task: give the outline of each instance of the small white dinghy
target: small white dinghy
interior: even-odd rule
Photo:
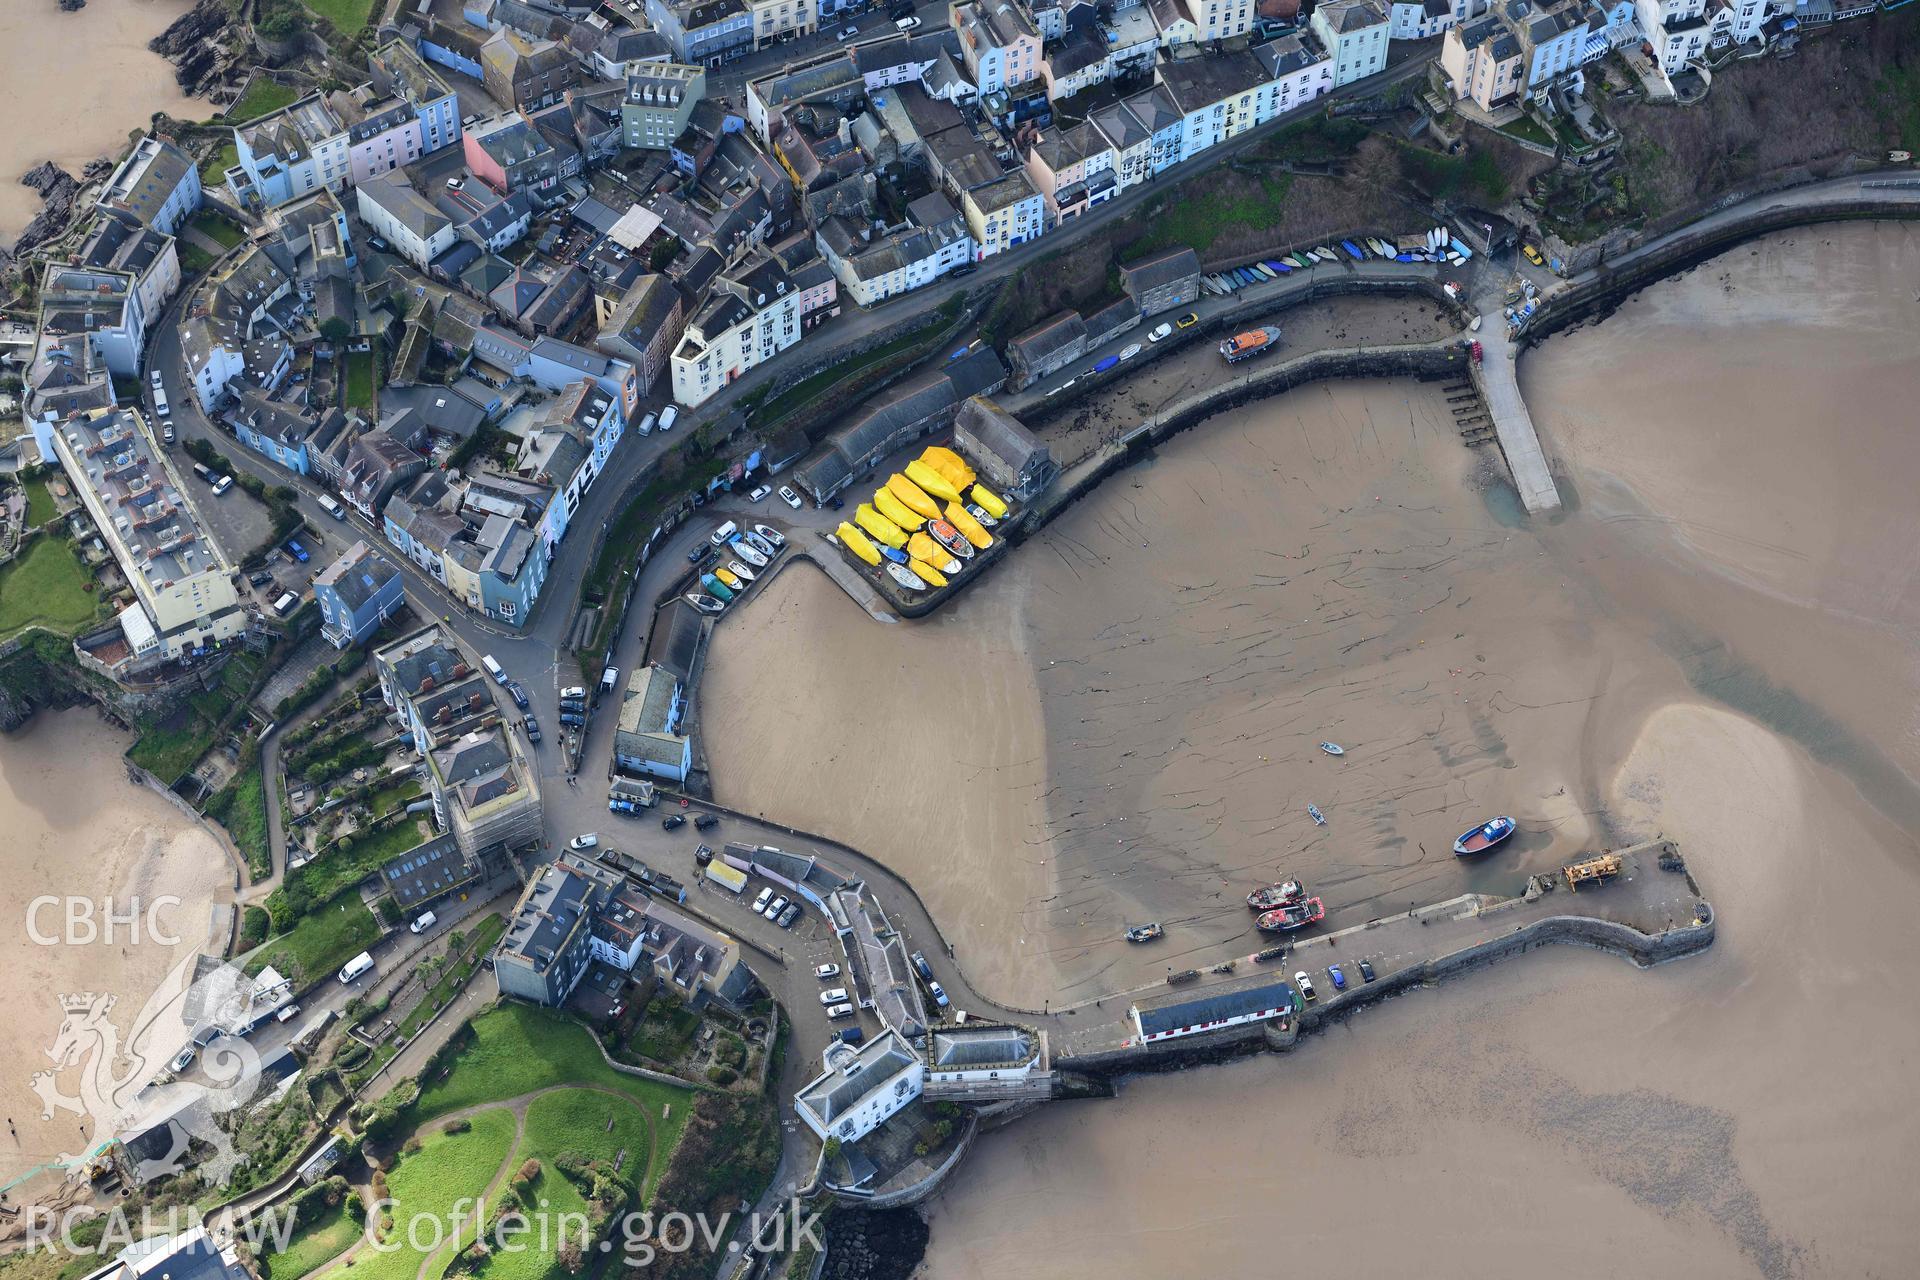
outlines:
[[[1345,755],[1345,749],[1338,744],[1323,741],[1319,744],[1319,748],[1328,755],[1337,757]]]

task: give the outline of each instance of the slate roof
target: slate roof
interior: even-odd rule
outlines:
[[[1292,1008],[1293,990],[1282,975],[1275,973],[1230,982],[1184,994],[1177,992],[1143,998],[1135,1006],[1142,1034],[1151,1035],[1252,1014],[1266,1010]]]

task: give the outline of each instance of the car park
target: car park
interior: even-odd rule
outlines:
[[[820,993],[820,1000],[823,1005],[831,1005],[848,1000],[848,992],[845,988],[836,987],[825,990]]]
[[[773,888],[767,887],[762,889],[752,904],[752,910],[758,913],[763,912],[773,896]]]
[[[814,975],[817,979],[824,980],[838,977],[841,971],[839,964],[828,963],[817,966],[814,970]]]
[[[789,486],[781,486],[777,494],[793,509],[800,509],[803,505],[800,496]]]
[[[747,498],[750,503],[757,503],[762,501],[770,495],[772,491],[770,487],[765,485],[760,485],[750,491]]]
[[[1148,333],[1148,342],[1153,343],[1158,343],[1173,333],[1173,326],[1168,323],[1163,323]]]
[[[570,840],[568,846],[570,850],[579,851],[594,848],[599,844],[597,834],[593,833],[578,835]]]
[[[771,903],[760,913],[769,921],[775,920],[780,913],[788,904],[789,899],[782,895],[774,898]]]
[[[950,1001],[940,983],[936,981],[928,981],[927,988],[937,1007],[944,1009],[949,1006]]]
[[[801,915],[801,909],[798,903],[794,902],[786,906],[779,915],[776,921],[778,927],[789,930]]]
[[[695,816],[694,823],[696,829],[702,831],[709,830],[718,825],[719,820],[715,815],[708,813],[703,813]]]
[[[535,744],[542,742],[542,734],[536,717],[528,714],[523,721],[524,728],[529,741]]]
[[[826,1016],[831,1020],[837,1020],[852,1016],[854,1009],[851,1003],[842,1002],[830,1005],[826,1008]]]
[[[1315,1001],[1316,994],[1308,974],[1303,971],[1294,973],[1294,981],[1299,989],[1304,1002],[1310,1003]]]
[[[1333,987],[1337,991],[1345,990],[1346,985],[1345,977],[1339,965],[1328,965],[1328,972]]]
[[[1371,982],[1375,980],[1376,976],[1374,969],[1368,961],[1363,959],[1358,962],[1358,968],[1364,982]]]
[[[1196,312],[1188,312],[1183,315],[1175,322],[1177,327],[1183,329],[1191,327],[1198,323],[1199,318]]]
[[[671,814],[662,818],[662,830],[667,831],[673,831],[686,824],[686,816],[679,814]]]

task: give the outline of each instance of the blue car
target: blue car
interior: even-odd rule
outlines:
[[[1338,965],[1330,965],[1328,971],[1332,984],[1336,991],[1344,990],[1346,983],[1343,973]]]
[[[310,557],[306,549],[296,540],[290,539],[286,544],[287,550],[295,557],[298,562],[305,563],[309,561]]]

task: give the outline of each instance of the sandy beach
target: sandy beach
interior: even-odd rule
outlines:
[[[7,1018],[8,1046],[0,1061],[0,1114],[16,1122],[18,1141],[0,1165],[0,1183],[71,1150],[94,1118],[59,1112],[45,1122],[30,1077],[53,1066],[47,1055],[61,1028],[64,996],[95,991],[116,997],[109,1021],[128,1038],[141,1011],[175,967],[205,949],[214,904],[232,901],[235,868],[213,838],[159,796],[128,782],[121,757],[127,739],[87,709],[39,714],[27,728],[0,741],[0,827],[9,833],[1,859],[9,920],[0,933],[0,954],[18,992]],[[113,940],[83,941],[85,926],[69,935],[60,905],[40,908],[29,927],[30,903],[44,895],[93,901],[94,923],[103,929],[108,897],[123,915],[133,900],[150,905],[167,896],[180,900],[144,917],[138,939],[121,923]],[[189,1028],[161,1023],[146,1042],[125,1045],[136,1052],[170,1055]],[[62,1092],[71,1095],[89,1064],[59,1076]],[[148,919],[177,944],[154,938],[145,928]],[[45,938],[73,937],[74,944],[35,942],[34,932]]]
[[[0,138],[0,244],[10,244],[42,208],[37,194],[17,182],[22,174],[49,159],[79,178],[86,162],[124,149],[131,132],[146,128],[153,112],[164,111],[185,118],[207,118],[213,108],[180,92],[171,63],[148,49],[146,44],[191,7],[192,0],[90,0],[82,10],[62,13],[52,0],[12,0],[0,5],[0,80],[7,84],[8,122]],[[75,57],[85,49],[85,74],[75,73]]]
[[[966,1173],[934,1207],[928,1276],[1150,1276],[1180,1269],[1239,1275],[1271,1263],[1277,1239],[1359,1274],[1613,1276],[1628,1268],[1706,1276],[1850,1276],[1904,1272],[1916,1241],[1903,1190],[1920,1174],[1911,1063],[1920,1031],[1904,1013],[1920,881],[1914,838],[1912,562],[1919,515],[1899,479],[1913,471],[1910,418],[1920,311],[1904,286],[1920,263],[1910,229],[1869,225],[1784,236],[1745,247],[1639,296],[1604,323],[1554,340],[1522,364],[1523,385],[1578,500],[1560,523],[1516,531],[1515,595],[1497,608],[1507,678],[1568,680],[1554,698],[1573,736],[1541,731],[1534,697],[1511,689],[1496,722],[1523,826],[1543,822],[1541,785],[1560,773],[1569,790],[1553,839],[1564,850],[1571,831],[1677,837],[1717,903],[1720,938],[1706,956],[1643,973],[1603,955],[1547,952],[1369,1010],[1285,1058],[1129,1083],[1120,1102],[1054,1107],[982,1143]],[[1342,676],[1334,691],[1372,705],[1381,691]],[[1301,394],[1260,407],[1285,419]],[[1819,305],[1805,262],[1819,255]]]

